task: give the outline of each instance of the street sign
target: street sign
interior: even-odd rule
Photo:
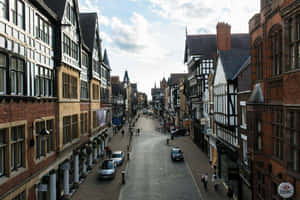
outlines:
[[[292,197],[294,193],[294,189],[293,185],[287,182],[285,182],[281,183],[278,187],[278,193],[280,196],[281,197],[286,199]]]

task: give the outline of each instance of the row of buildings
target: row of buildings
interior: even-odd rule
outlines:
[[[209,158],[211,166],[215,168],[224,185],[233,189],[235,199],[276,200],[282,199],[284,195],[278,188],[285,182],[285,192],[291,195],[288,199],[300,199],[300,144],[299,103],[300,90],[297,86],[300,74],[300,0],[285,0],[277,1],[261,0],[260,12],[252,17],[249,21],[249,33],[232,34],[230,25],[225,23],[218,23],[216,27],[216,34],[186,35],[184,62],[188,69],[188,74],[171,74],[168,80],[163,79],[159,88],[152,88],[153,106],[157,113],[163,118],[165,127],[185,128],[189,130],[194,141]]]
[[[123,82],[120,81],[120,77],[118,76],[112,76],[111,78],[112,96],[112,121],[113,125],[118,127],[120,128],[124,124],[125,120],[131,121],[136,115],[138,111],[146,107],[147,107],[147,97],[146,93],[138,92],[137,84],[135,83],[131,83],[129,78],[128,71],[126,70],[123,78]]]
[[[98,17],[96,13],[79,13],[78,0],[0,0],[0,7],[0,166],[0,199],[6,200],[41,199],[69,199],[81,182],[103,153],[112,132],[112,110],[113,104],[111,100],[112,93],[111,72],[107,51],[103,53],[99,29]],[[132,117],[136,111],[136,107],[131,109],[132,102],[138,102],[137,84],[129,84],[129,78],[125,85],[125,111]],[[129,101],[127,97],[133,94],[137,97]]]

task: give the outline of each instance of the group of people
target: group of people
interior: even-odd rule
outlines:
[[[220,180],[219,180],[217,175],[216,172],[214,172],[211,178],[211,181],[214,186],[215,191],[218,191],[220,182]],[[208,181],[208,173],[206,173],[202,175],[201,180],[203,184],[204,188],[204,189],[207,193]],[[227,196],[229,199],[233,199],[233,191],[231,187],[229,185],[227,192]]]

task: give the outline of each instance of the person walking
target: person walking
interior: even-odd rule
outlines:
[[[231,187],[229,186],[228,188],[227,195],[229,199],[230,200],[234,199],[233,198],[233,191]]]
[[[202,180],[205,192],[207,192],[208,179],[208,175],[206,172],[204,175],[203,173],[201,180]]]
[[[212,179],[211,180],[214,186],[215,191],[218,191],[218,186],[219,182],[218,184],[218,178],[216,174],[216,172],[214,172],[213,176],[212,174]]]
[[[122,134],[123,137],[125,132],[123,128],[121,132]]]

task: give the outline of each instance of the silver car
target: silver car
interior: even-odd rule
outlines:
[[[111,159],[115,161],[116,165],[119,166],[123,164],[124,158],[124,152],[122,151],[114,151],[112,154]]]
[[[173,161],[180,160],[184,160],[183,152],[180,148],[176,147],[175,147],[171,149],[171,158]]]
[[[108,160],[104,160],[99,170],[99,178],[102,179],[113,179],[115,177],[116,173],[116,164],[114,160],[110,159]]]

